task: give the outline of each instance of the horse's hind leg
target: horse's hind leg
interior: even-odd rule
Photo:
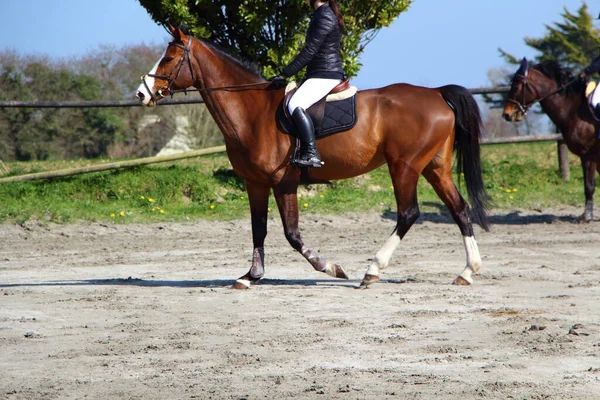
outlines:
[[[397,224],[395,230],[382,247],[376,254],[367,270],[360,287],[364,288],[373,283],[379,280],[379,272],[387,266],[393,253],[410,228],[418,218],[420,214],[417,199],[417,184],[419,177],[419,173],[402,161],[399,161],[394,164],[389,166],[391,176],[397,205]]]
[[[581,163],[583,170],[585,202],[584,212],[579,219],[583,222],[591,222],[593,219],[593,198],[595,190],[595,170],[600,168],[600,164],[598,164],[595,157],[583,156],[581,159]]]
[[[268,200],[270,192],[270,187],[257,185],[246,182],[246,186],[250,205],[253,242],[253,255],[251,267],[247,274],[237,279],[233,287],[237,289],[248,289],[252,283],[258,282],[264,275],[264,243],[267,233]]]
[[[297,194],[297,184],[293,182],[281,184],[274,188],[274,193],[277,203],[282,221],[285,237],[293,248],[302,254],[315,270],[322,272],[334,277],[344,279],[349,279],[345,273],[340,265],[327,262],[325,258],[303,244],[298,225],[299,220],[299,216]]]
[[[474,236],[472,224],[469,217],[469,208],[467,203],[462,197],[452,180],[450,166],[442,167],[432,161],[423,171],[423,175],[433,187],[437,194],[447,207],[460,230],[462,235],[466,253],[466,266],[453,283],[460,285],[469,285],[473,283],[472,275],[479,271],[482,263],[478,247]]]

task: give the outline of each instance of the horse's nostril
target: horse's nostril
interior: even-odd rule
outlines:
[[[140,100],[144,100],[145,96],[144,95],[141,91],[139,91],[136,93],[136,97]]]

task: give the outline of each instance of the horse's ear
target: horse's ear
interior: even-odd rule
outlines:
[[[174,27],[170,25],[169,28],[171,31],[172,35],[176,42],[177,41],[182,41],[183,32],[178,28],[180,27]]]
[[[518,71],[519,74],[525,77],[527,76],[528,72],[528,62],[526,58],[524,57],[521,62],[520,67]]]

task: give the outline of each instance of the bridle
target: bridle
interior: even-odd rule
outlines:
[[[179,76],[183,66],[187,60],[188,67],[192,76],[192,80],[194,81],[194,73],[190,56],[190,51],[192,40],[193,39],[190,35],[187,45],[185,46],[175,42],[169,42],[167,48],[171,46],[177,47],[183,50],[184,52],[177,64],[169,74],[170,75],[148,74],[141,77],[141,79],[146,89],[150,94],[152,101],[156,102],[157,99],[155,94],[148,85],[145,78],[149,77],[166,81],[167,84],[158,89],[156,92],[161,98],[173,93],[172,86]]]
[[[553,95],[560,92],[569,86],[578,79],[576,78],[562,85],[553,91],[545,95],[538,98],[537,96],[531,101],[528,103],[525,102],[525,97],[528,87],[528,83],[527,76],[529,72],[527,68],[523,74],[519,73],[515,74],[515,79],[521,79],[523,87],[521,91],[522,93],[522,98],[520,102],[511,98],[507,99],[507,102],[515,104],[519,109],[520,112],[524,115],[526,114],[530,107],[539,102],[540,102]],[[533,87],[531,87],[537,94],[539,97],[539,91]]]
[[[219,87],[209,88],[173,90],[172,87],[174,83],[180,75],[182,68],[186,61],[193,81],[195,81],[194,72],[190,55],[191,44],[194,39],[192,36],[188,36],[188,42],[186,46],[175,42],[169,42],[167,47],[174,46],[183,50],[184,52],[177,64],[168,75],[150,74],[146,74],[141,77],[141,79],[153,102],[157,102],[157,98],[156,94],[162,98],[170,95],[172,96],[177,93],[186,93],[191,91],[206,92],[221,90],[226,90],[241,89],[263,85],[271,85],[273,82],[263,82]],[[154,93],[148,85],[146,81],[146,77],[149,77],[166,81],[168,83],[161,87]]]

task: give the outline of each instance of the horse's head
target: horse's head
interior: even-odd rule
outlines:
[[[164,97],[169,95],[175,90],[186,89],[193,85],[195,79],[190,52],[193,38],[187,35],[179,28],[168,26],[174,39],[168,45],[162,57],[159,59],[150,72],[142,77],[142,82],[137,90],[136,96],[144,106],[155,106],[158,101]]]
[[[526,58],[523,58],[519,68],[513,78],[509,94],[504,104],[503,117],[508,121],[519,121],[523,118],[529,107],[535,100],[535,94],[530,90],[528,90],[528,86],[529,66]]]

